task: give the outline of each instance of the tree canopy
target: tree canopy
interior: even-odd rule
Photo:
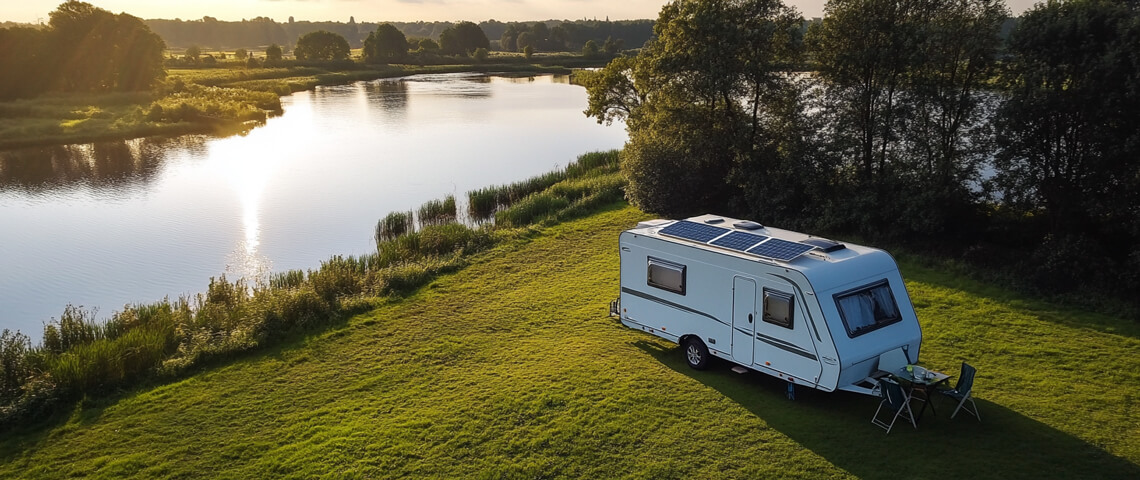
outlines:
[[[489,39],[483,31],[477,24],[468,21],[464,21],[444,30],[440,35],[440,46],[443,53],[449,55],[467,55],[472,53],[479,48],[490,49],[490,44]]]
[[[166,75],[162,63],[165,46],[161,38],[149,30],[141,20],[125,13],[116,15],[87,3],[73,0],[62,4],[49,15],[48,27],[41,31],[26,28],[0,29],[0,87],[0,96],[12,98],[37,94],[49,90],[96,92],[146,90]]]
[[[350,49],[347,40],[341,35],[331,32],[321,30],[303,35],[298,39],[293,55],[299,60],[344,60],[349,58]]]
[[[406,58],[408,50],[408,40],[402,32],[388,22],[381,25],[365,39],[362,54],[365,62],[374,63],[385,63]]]

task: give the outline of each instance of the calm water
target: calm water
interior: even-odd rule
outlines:
[[[195,136],[0,152],[0,328],[19,329],[38,342],[44,321],[59,317],[67,303],[96,309],[101,320],[124,306],[204,291],[210,276],[257,276],[273,271],[314,268],[331,255],[373,252],[375,221],[392,211],[415,209],[425,201],[453,194],[462,202],[470,189],[511,182],[561,167],[584,152],[620,148],[627,136],[622,125],[602,126],[581,114],[587,105],[585,89],[567,84],[567,77],[503,78],[464,74],[410,77],[323,88],[283,98],[285,113],[244,135],[225,138]]]

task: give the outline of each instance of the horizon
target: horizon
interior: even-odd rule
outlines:
[[[656,19],[662,7],[671,2],[664,0],[630,0],[616,4],[603,0],[389,0],[363,2],[348,0],[202,0],[194,2],[157,2],[141,0],[94,0],[86,2],[114,13],[126,13],[144,19],[199,20],[206,16],[222,21],[241,21],[263,16],[285,24],[291,16],[297,21],[324,22],[348,22],[350,18],[360,23],[435,21],[451,22],[466,21],[479,22],[493,20],[504,22],[558,20],[602,19],[619,20]],[[29,0],[5,6],[0,21],[32,24],[47,23],[50,13],[64,2],[59,0]],[[825,0],[786,0],[784,3],[797,9],[805,18],[822,17]],[[1012,15],[1019,15],[1038,1],[1034,0],[1009,0],[1005,2]]]

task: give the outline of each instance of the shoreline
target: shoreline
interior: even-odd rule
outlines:
[[[96,95],[52,95],[0,103],[0,113],[9,118],[0,121],[0,152],[28,148],[125,140],[149,137],[206,134],[225,136],[244,133],[264,124],[264,119],[228,118],[199,115],[190,120],[175,122],[147,121],[144,109],[168,99],[171,95],[109,93]],[[329,70],[300,66],[251,70],[243,68],[225,68],[171,69],[166,80],[204,88],[223,88],[257,93],[270,92],[280,97],[322,86],[345,85],[356,82],[423,74],[464,73],[505,74],[571,74],[573,68],[556,65],[495,63],[489,64],[425,65],[403,65],[364,70],[338,69]],[[278,111],[262,109],[266,118],[282,114]],[[202,75],[208,78],[194,80],[193,75]]]

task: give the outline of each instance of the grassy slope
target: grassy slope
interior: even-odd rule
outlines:
[[[324,333],[241,359],[173,384],[131,392],[115,400],[78,409],[69,420],[0,439],[0,477],[46,477],[85,476],[115,478],[193,477],[228,478],[312,477],[543,478],[551,477],[710,478],[831,477],[1140,478],[1140,430],[1131,411],[1140,370],[1140,343],[1133,325],[1019,301],[1004,292],[910,265],[903,266],[925,330],[924,362],[954,371],[963,357],[980,367],[976,388],[984,423],[969,417],[947,420],[948,403],[940,403],[940,417],[926,416],[918,431],[902,427],[888,436],[868,423],[877,400],[852,394],[800,391],[796,402],[784,398],[784,384],[759,374],[733,375],[723,364],[706,373],[687,370],[673,344],[622,327],[604,314],[617,289],[616,234],[646,216],[630,208],[615,208],[586,219],[547,229],[530,241],[493,250],[461,272],[440,279],[409,298],[392,302]]]

